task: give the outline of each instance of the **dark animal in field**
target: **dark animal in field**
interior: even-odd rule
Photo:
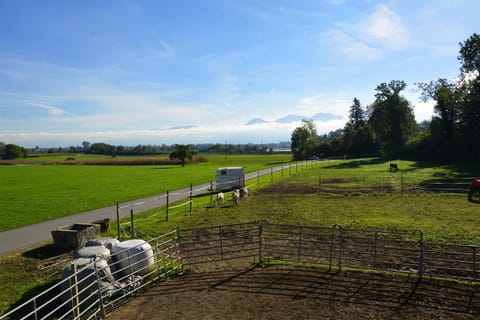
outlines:
[[[249,189],[247,187],[243,187],[239,190],[240,198],[241,199],[243,199],[249,196]]]
[[[240,193],[239,189],[234,189],[232,192],[232,200],[234,205],[237,206],[239,204],[240,198]]]
[[[110,218],[104,218],[106,219],[97,220],[92,222],[92,224],[96,224],[100,225],[100,230],[101,232],[105,232],[109,230],[111,225]]]
[[[477,178],[473,180],[469,188],[468,199],[468,201],[478,203],[480,203],[480,178]]]
[[[395,172],[399,170],[398,167],[399,166],[395,163],[390,163],[390,172]]]

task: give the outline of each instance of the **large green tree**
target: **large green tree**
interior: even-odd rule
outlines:
[[[295,128],[291,135],[291,150],[293,154],[293,160],[305,160],[309,157],[315,154],[318,148],[319,144],[319,139],[315,125],[313,120],[307,120],[303,119],[302,122],[302,126]]]
[[[352,156],[369,155],[376,152],[376,146],[373,132],[367,122],[366,116],[366,112],[357,98],[354,98],[351,106],[350,107],[349,120],[346,124],[343,131],[343,139],[342,144],[343,153]]]
[[[17,158],[21,158],[26,156],[27,154],[26,149],[20,146],[13,144],[7,144],[0,147],[0,155],[2,159],[9,160],[13,160]]]
[[[186,159],[192,159],[192,154],[191,149],[189,145],[180,144],[176,144],[174,150],[170,153],[169,158],[173,160],[176,159],[180,161],[182,165],[182,167],[184,167],[186,162]]]
[[[399,93],[407,87],[404,81],[393,80],[388,83],[382,83],[376,87],[375,101],[370,107],[370,113],[369,124],[373,130],[376,138],[380,146],[380,152],[383,157],[399,157],[404,151],[407,140],[416,132],[417,125],[414,117],[413,110],[410,106],[409,102]]]
[[[454,82],[450,82],[446,79],[438,79],[427,84],[423,83],[418,84],[422,98],[425,101],[432,99],[435,101],[434,110],[434,115],[431,120],[428,127],[428,132],[423,137],[429,141],[427,143],[423,142],[422,150],[418,150],[427,158],[446,159],[452,159],[458,156],[459,146],[457,142],[459,138],[458,133],[459,133],[460,119],[465,94],[462,86]]]
[[[459,59],[462,63],[461,68],[461,75],[463,79],[462,83],[464,87],[465,98],[464,98],[462,111],[460,115],[460,119],[462,139],[462,143],[465,157],[476,160],[480,160],[480,95],[480,36],[475,33],[466,40],[460,44]]]

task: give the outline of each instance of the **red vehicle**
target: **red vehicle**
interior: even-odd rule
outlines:
[[[472,182],[469,189],[468,200],[471,202],[476,202],[480,203],[480,178],[477,178],[472,181]]]

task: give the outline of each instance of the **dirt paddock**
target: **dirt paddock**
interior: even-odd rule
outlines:
[[[211,264],[188,270],[182,275],[161,282],[147,291],[137,294],[122,304],[111,314],[110,319],[241,319],[409,319],[480,319],[480,286],[427,279],[419,281],[416,276],[397,276],[353,271],[331,272],[325,269],[307,267],[271,265],[263,268],[255,265],[241,264],[232,265],[224,262],[215,265]]]

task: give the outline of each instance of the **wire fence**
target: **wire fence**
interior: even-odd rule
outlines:
[[[177,230],[172,231],[149,241],[135,240],[125,248],[127,241],[98,247],[109,248],[113,253],[105,256],[92,249],[88,255],[76,259],[64,269],[64,279],[45,291],[3,315],[0,319],[103,319],[120,305],[122,300],[140,290],[145,290],[154,283],[182,273],[186,267],[216,262],[251,259],[257,264],[299,264],[319,267],[334,272],[353,269],[365,271],[412,274],[421,279],[426,277],[446,278],[479,283],[479,268],[478,263],[480,247],[471,245],[448,244],[427,242],[423,240],[423,233],[419,230],[404,232],[342,228],[341,224],[327,227],[273,224],[266,222],[245,223]]]

